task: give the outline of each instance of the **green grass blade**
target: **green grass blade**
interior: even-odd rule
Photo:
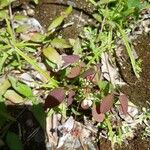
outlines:
[[[47,72],[40,68],[37,64],[37,62],[33,62],[35,61],[29,57],[19,49],[15,46],[14,45],[14,50],[23,58],[30,64],[31,64],[33,68],[37,71],[45,78],[45,82],[46,82],[50,81],[53,86],[54,84],[54,87],[58,85],[57,84],[55,80],[51,78]]]
[[[128,39],[124,31],[119,24],[118,26],[117,24],[120,33],[121,33],[123,40],[124,43],[128,54],[130,59],[133,70],[137,78],[139,78],[140,77],[138,72],[136,68],[136,61],[133,55],[133,53],[128,41]]]

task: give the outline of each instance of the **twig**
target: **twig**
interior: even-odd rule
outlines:
[[[40,127],[37,127],[27,138],[27,140],[23,143],[25,144],[31,140],[38,132],[40,129]]]
[[[104,17],[101,25],[100,32],[99,33],[101,34],[103,30],[105,23],[106,17]]]
[[[108,65],[109,61],[109,56],[108,59],[105,51],[104,54],[104,55],[106,66],[108,70],[108,74],[111,82],[114,87],[115,85],[113,81],[112,76],[110,74],[111,71],[110,70],[109,63]]]
[[[10,19],[12,30],[14,37],[15,37],[14,24],[14,22],[13,17],[11,4],[9,4],[9,11]]]

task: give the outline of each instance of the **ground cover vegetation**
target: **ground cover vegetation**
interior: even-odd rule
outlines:
[[[84,122],[83,116],[92,121],[92,123],[100,132],[95,139],[95,144],[105,131],[105,135],[111,142],[113,148],[116,143],[121,145],[130,135],[135,127],[132,123],[136,120],[137,124],[147,124],[145,135],[149,136],[150,129],[148,123],[150,116],[149,110],[144,108],[141,114],[131,114],[132,110],[137,111],[137,107],[128,99],[128,96],[121,92],[120,87],[126,84],[119,73],[119,69],[117,66],[117,49],[119,41],[124,45],[124,51],[126,51],[130,59],[131,71],[136,76],[138,81],[140,79],[141,65],[142,61],[140,58],[136,58],[133,49],[131,42],[127,35],[130,24],[135,24],[141,11],[149,8],[149,4],[147,1],[133,0],[99,0],[101,1],[88,0],[94,5],[95,9],[92,15],[95,22],[94,26],[85,26],[77,39],[66,39],[56,32],[65,27],[63,23],[66,18],[71,14],[73,10],[72,6],[68,6],[63,12],[52,21],[47,29],[43,29],[39,22],[33,18],[21,14],[17,12],[13,13],[12,3],[16,0],[0,0],[0,76],[0,147],[6,145],[12,150],[20,150],[24,148],[18,135],[10,130],[11,125],[14,124],[19,116],[13,117],[6,107],[12,106],[27,106],[37,120],[43,131],[48,132],[46,129],[48,125],[47,118],[58,114],[65,120],[71,116],[77,121]],[[38,0],[33,2],[38,4]],[[126,122],[130,124],[129,126]]]

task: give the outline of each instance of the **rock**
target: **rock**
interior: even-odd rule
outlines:
[[[20,95],[13,90],[7,90],[5,94],[4,95],[5,98],[15,104],[18,104],[26,102],[25,101]]]
[[[29,8],[28,10],[27,8],[27,15],[33,17],[35,15],[35,11],[33,9]]]

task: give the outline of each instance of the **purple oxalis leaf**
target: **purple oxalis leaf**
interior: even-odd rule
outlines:
[[[80,58],[78,55],[62,55],[62,58],[64,62],[63,67],[66,67],[71,64],[78,62]]]
[[[119,97],[119,99],[121,106],[122,111],[124,115],[127,115],[128,113],[128,97],[124,94],[121,93]]]
[[[100,113],[97,111],[97,107],[95,106],[93,106],[92,111],[92,115],[94,119],[98,122],[102,122],[104,120],[105,116],[105,114],[104,113]]]
[[[105,113],[109,111],[113,105],[113,103],[114,95],[112,94],[110,94],[108,95],[102,99],[102,101],[100,107],[100,111],[101,113]]]
[[[81,66],[76,66],[72,68],[71,69],[67,76],[69,78],[73,78],[77,77],[80,73],[81,69]]]
[[[85,78],[94,74],[95,74],[95,70],[92,68],[91,68],[87,70],[80,76],[83,78]]]
[[[52,90],[47,97],[45,101],[45,108],[52,108],[59,105],[65,98],[65,91],[61,88],[56,88]]]
[[[75,95],[75,92],[72,90],[70,90],[68,95],[67,102],[67,106],[70,106],[72,103],[74,99],[73,99]]]

